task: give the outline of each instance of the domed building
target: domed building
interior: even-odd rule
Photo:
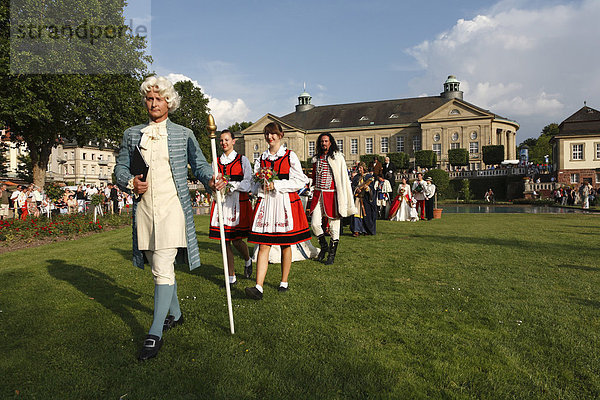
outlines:
[[[519,124],[468,102],[464,100],[459,81],[452,74],[443,84],[444,91],[437,96],[318,106],[311,104],[312,97],[305,90],[299,96],[295,111],[280,117],[267,113],[255,123],[242,131],[242,140],[238,141],[237,150],[252,160],[257,158],[265,148],[262,132],[265,125],[273,121],[281,123],[285,133],[284,144],[296,152],[302,161],[315,155],[317,137],[324,132],[331,133],[349,164],[359,160],[360,156],[366,154],[384,155],[395,152],[404,152],[413,157],[415,151],[426,149],[432,150],[437,154],[439,167],[448,168],[448,149],[463,148],[469,151],[469,169],[483,169],[482,147],[488,145],[504,145],[505,159],[516,160],[516,132],[519,128]]]

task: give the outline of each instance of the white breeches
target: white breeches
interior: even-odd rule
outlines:
[[[151,266],[152,273],[154,277],[155,284],[160,285],[174,285],[175,281],[175,274],[174,267],[175,259],[179,248],[166,248],[168,249],[150,250],[145,250],[144,253]]]
[[[311,224],[313,232],[318,236],[325,234],[322,227],[322,215],[323,217],[322,206],[323,208],[322,202],[323,196],[319,200],[319,204],[314,208],[312,215]],[[329,229],[332,240],[339,240],[340,230],[340,219],[334,219],[328,218],[329,224]]]

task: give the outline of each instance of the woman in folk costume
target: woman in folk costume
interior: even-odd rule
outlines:
[[[269,147],[255,162],[254,168],[255,176],[268,169],[277,174],[278,179],[272,180],[262,180],[252,188],[258,192],[258,200],[254,212],[254,219],[248,242],[255,243],[260,246],[256,266],[256,286],[245,288],[246,296],[259,301],[263,296],[263,286],[268,267],[270,249],[272,245],[281,245],[281,264],[282,276],[279,288],[280,293],[288,290],[288,280],[292,259],[292,251],[290,246],[310,239],[311,235],[303,206],[297,191],[304,187],[309,181],[307,176],[303,173],[300,162],[296,154],[282,146],[281,141],[284,135],[281,125],[273,122],[266,125],[264,129],[264,135]]]
[[[361,162],[358,167],[358,173],[352,178],[352,187],[355,198],[355,205],[357,212],[352,216],[350,228],[355,238],[361,234],[376,235],[376,229],[377,210],[374,183],[375,177],[369,173],[365,173],[366,169],[365,163]]]
[[[233,251],[231,244],[237,249],[245,261],[244,276],[250,278],[252,271],[252,264],[247,245],[242,239],[247,238],[250,230],[252,211],[248,193],[251,189],[252,177],[252,166],[246,157],[237,153],[233,148],[236,140],[233,133],[228,130],[223,130],[220,136],[220,144],[224,152],[218,159],[219,172],[229,182],[224,191],[223,215],[229,274],[229,285],[237,283],[235,272]],[[220,232],[218,216],[213,202],[211,210],[211,218],[209,234],[209,238],[220,240]]]
[[[312,159],[313,168],[312,179],[314,187],[310,210],[312,217],[311,223],[312,229],[319,239],[320,251],[317,257],[317,261],[323,262],[327,265],[333,265],[339,242],[341,218],[350,216],[356,213],[350,180],[348,176],[346,163],[343,154],[339,149],[331,133],[322,133],[317,140],[317,154]],[[323,227],[328,222],[331,239],[328,247]],[[329,253],[327,258],[325,261],[325,253]]]
[[[410,221],[410,212],[411,208],[412,196],[410,186],[407,181],[406,177],[402,177],[401,183],[398,187],[398,196],[395,198],[389,213],[389,219],[393,221]]]

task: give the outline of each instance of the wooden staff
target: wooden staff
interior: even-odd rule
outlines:
[[[223,266],[225,279],[225,283],[231,334],[235,334],[230,285],[229,283],[228,266],[226,244],[223,218],[222,197],[221,191],[217,190],[216,195],[215,207],[218,215],[221,247],[223,259]],[[217,128],[213,117],[210,113],[208,116],[208,123],[207,127],[210,134],[212,158],[212,164],[215,180],[216,180],[219,174],[216,149],[216,137],[215,133]]]

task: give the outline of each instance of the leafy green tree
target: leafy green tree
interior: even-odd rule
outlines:
[[[456,149],[452,149],[448,150],[448,155],[449,163],[453,166],[464,166],[469,165],[469,154],[467,149],[461,148]]]
[[[425,168],[431,168],[437,166],[437,157],[436,153],[431,150],[420,150],[415,152],[415,161],[416,165]]]
[[[174,84],[174,86],[181,98],[181,102],[179,108],[174,112],[169,114],[169,118],[175,123],[182,125],[192,130],[195,136],[198,141],[204,155],[209,162],[212,160],[210,138],[207,129],[208,115],[209,111],[208,104],[208,98],[205,97],[200,88],[196,87],[191,81],[181,81]]]
[[[371,154],[360,155],[360,161],[363,162],[369,167],[370,164],[373,163],[374,159],[377,158],[382,164],[385,160],[386,159],[382,156]]]
[[[427,171],[426,175],[432,178],[433,183],[436,185],[436,190],[439,198],[445,198],[449,197],[449,175],[446,171],[439,169],[432,169]]]
[[[0,86],[3,94],[0,98],[0,121],[9,126],[13,134],[27,144],[33,166],[33,181],[37,186],[43,187],[51,149],[63,140],[76,142],[81,145],[92,140],[105,140],[116,144],[127,127],[140,123],[146,117],[139,96],[140,80],[146,71],[146,63],[151,59],[144,54],[145,39],[126,33],[122,41],[93,41],[69,39],[52,40],[48,38],[46,30],[37,44],[42,53],[30,55],[25,41],[11,36],[8,2],[3,0],[0,4],[0,47]],[[125,4],[123,0],[116,0],[101,2],[79,2],[75,8],[70,2],[45,2],[43,14],[40,18],[41,2],[34,0],[22,0],[17,8],[11,9],[11,17],[19,18],[18,26],[30,24],[63,26],[67,20],[75,24],[104,25],[124,26],[123,8]],[[9,57],[9,40],[13,47]],[[58,47],[68,45],[67,51]]]
[[[395,165],[397,169],[408,169],[410,165],[410,157],[407,153],[401,152],[398,153],[394,152],[395,153],[389,153],[386,155],[390,158],[390,162],[394,164]]]
[[[463,179],[462,182],[461,189],[460,191],[465,201],[470,201],[472,197],[470,187],[470,181],[467,179]]]
[[[242,131],[242,130],[247,128],[253,124],[252,122],[248,122],[244,121],[245,122],[236,122],[228,127],[227,129],[232,132],[234,132],[234,133]]]
[[[484,164],[489,165],[493,165],[500,164],[504,159],[504,145],[489,145],[482,147],[483,160]]]
[[[8,150],[8,146],[4,143],[0,142],[0,176],[2,176],[6,175],[8,171],[8,167],[7,165],[8,161],[8,157],[6,155],[6,151]]]
[[[33,167],[32,160],[29,154],[22,154],[17,157],[17,177],[29,183],[33,183]]]
[[[545,155],[552,156],[552,148],[550,141],[553,136],[559,133],[559,125],[556,123],[552,123],[545,126],[537,139],[533,138],[529,138],[522,142],[518,147],[519,150],[527,145],[529,149],[529,161],[535,164],[541,164],[545,163]]]

